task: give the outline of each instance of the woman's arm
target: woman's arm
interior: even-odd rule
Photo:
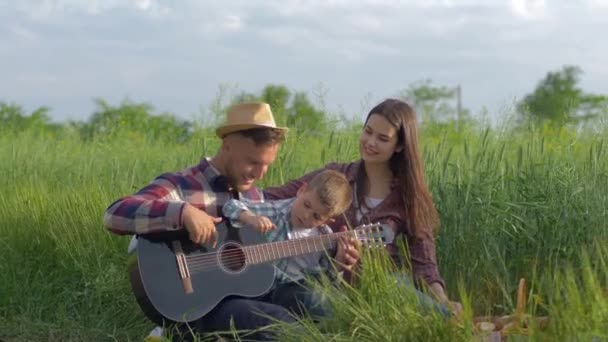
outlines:
[[[422,280],[430,286],[435,283],[437,283],[445,289],[445,284],[439,273],[436,258],[436,249],[434,239],[430,236],[421,238],[408,236],[407,240],[410,253],[410,257],[414,279],[418,281]]]
[[[266,199],[273,200],[285,199],[295,197],[298,190],[302,185],[308,183],[319,173],[326,169],[335,170],[344,173],[351,182],[354,173],[358,167],[358,163],[328,163],[322,168],[312,171],[297,179],[291,180],[283,185],[264,188],[264,195]]]
[[[462,304],[450,301],[445,289],[445,283],[439,273],[436,258],[436,251],[434,239],[430,236],[425,238],[410,238],[410,251],[413,270],[414,275],[414,279],[418,280],[422,279],[428,284],[430,291],[439,302],[447,306],[457,315],[462,311]]]
[[[264,189],[264,198],[268,200],[278,200],[291,198],[295,197],[299,188],[304,184],[308,183],[314,176],[320,172],[325,169],[320,169],[310,172],[299,178],[288,182],[280,186],[268,187]]]

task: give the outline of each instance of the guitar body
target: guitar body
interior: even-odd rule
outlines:
[[[266,242],[262,234],[250,228],[238,229],[221,224],[217,226],[218,240],[215,248],[206,247],[193,244],[184,231],[144,235],[139,235],[137,250],[138,271],[132,271],[131,281],[134,292],[143,311],[154,321],[159,323],[160,318],[176,322],[190,322],[202,317],[210,311],[222,300],[230,296],[249,297],[258,297],[269,291],[273,284],[275,272],[273,263],[253,264],[246,263],[242,247],[259,244]],[[187,272],[184,271],[183,265],[187,265]],[[184,280],[184,274],[190,276]],[[148,303],[152,305],[154,311],[149,307]],[[184,262],[180,263],[179,255]]]

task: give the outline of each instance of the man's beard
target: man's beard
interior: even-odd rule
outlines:
[[[232,169],[228,169],[227,172],[226,176],[228,184],[230,188],[237,191],[238,192],[242,192],[248,190],[253,186],[249,185],[246,185],[239,181],[240,177],[235,175],[235,173]]]

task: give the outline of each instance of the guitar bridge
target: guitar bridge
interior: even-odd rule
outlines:
[[[175,253],[176,260],[178,268],[182,282],[185,294],[189,294],[193,293],[193,289],[190,274],[187,263],[186,258],[184,253],[180,242],[176,240],[177,241],[173,241],[173,249]]]

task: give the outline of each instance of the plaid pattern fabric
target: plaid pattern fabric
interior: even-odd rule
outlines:
[[[229,200],[233,198],[242,198],[254,202],[263,200],[263,195],[257,188],[253,187],[245,193],[232,192],[229,188],[226,178],[204,158],[199,164],[179,172],[161,174],[151,183],[133,195],[122,198],[111,204],[106,210],[104,216],[104,224],[111,231],[117,234],[141,234],[177,230],[182,228],[181,213],[186,202],[194,206],[212,216],[223,216],[222,207]]]
[[[294,229],[291,224],[289,219],[291,211],[295,198],[290,199],[257,203],[245,200],[230,200],[224,205],[223,210],[225,217],[231,220],[232,227],[243,227],[238,221],[241,211],[248,210],[259,216],[264,216],[268,218],[275,224],[276,228],[266,233],[265,236],[268,242],[276,242],[300,238],[306,236],[315,236],[332,232],[328,226],[322,226],[317,228],[301,229]],[[314,276],[324,272],[331,278],[335,278],[335,274],[328,255],[333,255],[333,251],[322,251],[320,252],[278,260],[275,264],[277,270],[276,275],[276,284],[281,284],[295,281],[299,281],[310,275]],[[255,229],[248,227],[244,229]]]
[[[439,273],[436,257],[436,246],[433,236],[429,234],[422,237],[414,236],[409,227],[409,217],[404,213],[401,202],[401,195],[396,186],[395,181],[391,185],[391,194],[377,206],[365,213],[361,219],[357,219],[356,192],[353,192],[353,203],[343,215],[337,217],[330,226],[335,230],[344,225],[357,226],[368,223],[379,222],[392,227],[395,233],[395,240],[404,239],[409,249],[409,260],[411,264],[414,277],[417,281],[422,278],[429,285],[438,281],[445,289],[445,284]],[[361,160],[350,163],[331,163],[320,169],[311,172],[298,179],[293,180],[281,186],[264,188],[265,199],[276,200],[294,197],[301,185],[310,182],[313,177],[325,169],[335,170],[344,173],[353,188],[359,171],[363,164]],[[388,244],[387,249],[391,256],[398,262],[405,261],[407,256],[400,256],[398,248],[392,244]]]

